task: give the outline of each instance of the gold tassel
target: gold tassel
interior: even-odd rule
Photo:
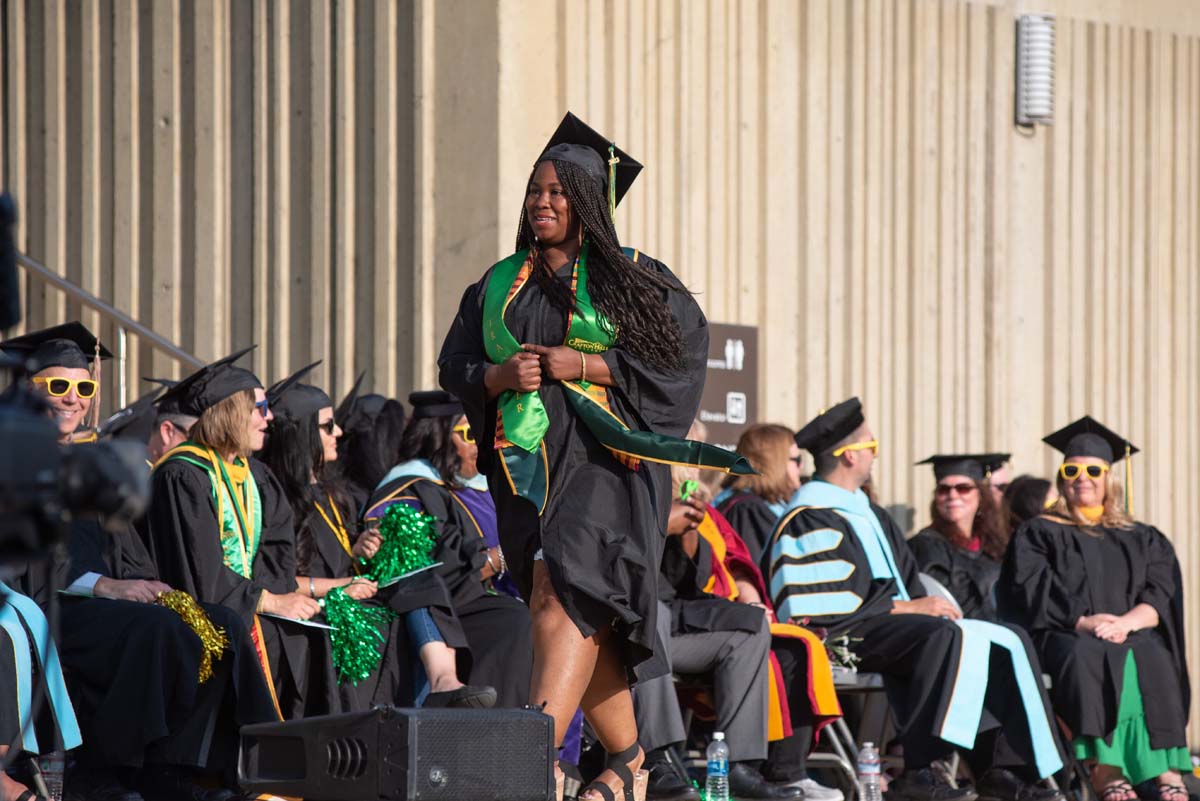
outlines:
[[[223,652],[231,646],[224,630],[214,625],[203,609],[189,594],[180,590],[172,590],[158,596],[157,603],[176,612],[201,641],[202,648],[198,679],[198,684],[203,684],[213,676],[213,659],[220,659]]]
[[[616,180],[616,166],[620,160],[615,154],[615,145],[610,143],[609,148],[608,171],[609,193],[610,218],[615,219],[616,195],[615,178]]]

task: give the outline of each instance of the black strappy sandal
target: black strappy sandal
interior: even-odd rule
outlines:
[[[1182,785],[1163,783],[1157,784],[1157,793],[1160,801],[1187,801],[1190,797],[1188,789]]]
[[[643,770],[631,771],[627,764],[642,753],[639,743],[636,742],[627,749],[617,754],[608,754],[605,769],[613,772],[623,782],[622,801],[645,801],[646,783],[647,772]],[[582,798],[590,791],[597,793],[606,801],[617,801],[615,794],[608,786],[599,780],[595,780],[580,790],[578,798]]]
[[[1106,785],[1099,791],[1102,801],[1135,801],[1138,797],[1135,790],[1129,782],[1125,781],[1115,781]]]

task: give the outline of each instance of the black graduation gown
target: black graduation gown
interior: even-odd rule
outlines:
[[[772,600],[778,617],[862,640],[853,644],[860,671],[881,673],[909,767],[920,767],[949,754],[954,745],[941,738],[960,669],[963,631],[951,620],[916,614],[891,614],[897,589],[895,579],[874,579],[865,551],[848,520],[831,509],[809,508],[784,515],[764,554],[762,568],[773,594]],[[1019,701],[1010,661],[993,655],[988,661],[987,687],[977,733],[990,736],[976,741],[976,751],[994,750],[973,763],[973,767],[1034,765],[1025,708]],[[924,597],[917,565],[898,526],[881,506],[870,504],[891,546],[897,570],[911,599]],[[843,561],[853,568],[846,579],[776,586],[774,572],[784,565],[835,565]],[[771,560],[775,543],[782,537],[798,537],[818,531],[832,531],[841,535],[836,545],[799,560],[784,556]],[[801,602],[807,594],[826,599],[834,593],[852,593],[852,611],[788,616],[788,599],[796,595]],[[1035,677],[1042,676],[1036,653],[1027,633],[1006,625],[1020,640]],[[1039,680],[1037,687],[1040,706],[1032,712],[1052,721],[1049,700]],[[1061,745],[1054,736],[1053,748],[1061,754]]]
[[[502,549],[523,597],[530,598],[534,557],[540,548],[553,586],[568,615],[586,637],[611,624],[625,645],[623,658],[632,678],[650,678],[666,672],[665,661],[654,657],[657,581],[672,494],[668,466],[643,461],[636,472],[618,462],[577,417],[558,382],[544,381],[539,392],[551,424],[544,440],[549,472],[548,497],[542,516],[527,500],[514,495],[493,448],[497,403],[488,399],[483,375],[490,364],[483,341],[483,302],[492,270],[466,290],[439,357],[440,386],[461,398],[478,443],[478,467],[488,478],[496,505]],[[685,366],[678,372],[664,372],[651,367],[618,345],[602,354],[615,382],[608,390],[613,413],[634,429],[684,438],[698,410],[707,366],[708,326],[694,298],[680,284],[680,291],[664,292],[664,299],[681,328]],[[531,280],[508,306],[504,322],[518,342],[554,346],[566,339],[566,315],[551,304]],[[641,253],[639,263],[677,282],[666,266]],[[558,279],[569,283],[571,271],[569,263],[557,272]]]
[[[934,528],[926,528],[907,541],[921,571],[945,586],[958,603],[965,617],[995,622],[999,621],[995,600],[995,587],[1002,565],[981,551],[973,552],[956,546]]]
[[[1184,645],[1183,597],[1180,569],[1171,542],[1155,528],[1138,522],[1130,529],[1084,528],[1057,518],[1041,517],[1026,522],[1014,535],[1003,568],[1000,586],[1001,614],[1029,629],[1053,681],[1052,696],[1057,710],[1074,734],[1109,739],[1115,728],[1126,655],[1133,650],[1151,745],[1155,748],[1186,747],[1186,730],[1190,693]],[[1159,627],[1131,633],[1123,644],[1111,643],[1073,629],[1079,617],[1103,613],[1121,615],[1144,602],[1159,612]]]
[[[377,705],[412,706],[415,700],[410,655],[410,646],[403,617],[396,616],[382,632],[385,641],[381,644],[382,659],[376,671],[366,680],[357,684],[342,685],[343,692],[356,696],[350,703],[361,708]],[[309,564],[309,575],[320,578],[344,578],[356,574],[352,558],[341,545],[333,528],[314,510],[305,520],[312,542]],[[392,588],[384,588],[365,603],[369,605],[391,605],[388,601],[398,594]],[[327,501],[323,506],[326,514],[330,513]],[[409,610],[402,608],[396,611],[402,613]],[[343,510],[343,520],[347,519]]]
[[[658,597],[671,609],[672,618],[671,633],[675,635],[702,632],[730,631],[757,632],[762,628],[763,609],[714,596],[703,591],[711,575],[712,551],[708,542],[700,537],[696,554],[693,559],[686,554],[680,537],[668,536],[664,551]]]
[[[717,508],[743,540],[752,558],[756,563],[761,561],[763,549],[769,541],[778,519],[778,515],[768,502],[756,494],[748,491],[742,491],[733,494]]]
[[[162,581],[192,594],[199,601],[227,606],[237,613],[248,628],[260,630],[279,710],[285,719],[355,710],[339,687],[332,663],[329,634],[324,630],[255,613],[263,590],[278,594],[297,591],[293,516],[280,485],[265,464],[251,458],[250,465],[262,502],[262,529],[260,546],[253,563],[252,578],[244,578],[225,565],[220,544],[220,532],[208,473],[196,465],[177,459],[166,462],[153,471],[151,503],[147,513],[147,532]]]
[[[238,726],[270,720],[275,715],[246,627],[234,612],[218,605],[203,604],[212,622],[225,630],[231,646],[221,659],[213,661],[213,676],[203,684],[197,684],[202,647],[199,639],[174,611],[158,605],[102,598],[65,597],[61,605],[59,649],[89,758],[105,765],[140,766],[144,761],[218,769],[232,768],[237,754]],[[72,525],[68,538],[70,561],[67,583],[89,572],[120,580],[158,580],[157,572],[132,525],[107,533],[98,521],[79,521]]]
[[[479,575],[486,560],[487,550],[483,534],[463,504],[440,481],[411,476],[400,477],[381,486],[368,503],[368,509],[385,508],[385,502],[406,502],[436,518],[436,543],[430,557],[443,564],[435,571],[450,592],[454,615],[467,644],[467,650],[458,652],[459,679],[472,684],[493,686],[497,692],[496,706],[514,708],[527,704],[532,670],[532,634],[529,610],[523,602],[510,596],[488,591]],[[443,625],[444,617],[434,616],[447,644],[451,644]]]

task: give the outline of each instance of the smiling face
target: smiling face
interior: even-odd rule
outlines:
[[[980,501],[978,486],[970,476],[960,475],[947,475],[938,480],[935,490],[935,501],[938,514],[945,520],[958,526],[965,531],[970,531],[972,523],[979,509]]]
[[[527,190],[525,209],[528,224],[542,246],[554,247],[578,237],[580,222],[570,205],[553,162],[544,160],[536,168]]]
[[[1081,469],[1078,477],[1073,480],[1060,480],[1061,491],[1063,496],[1071,507],[1094,507],[1103,505],[1106,498],[1106,484],[1107,470],[1098,477],[1089,476],[1086,469]],[[1084,466],[1095,465],[1107,468],[1108,463],[1099,458],[1078,456],[1067,458],[1064,463]]]
[[[275,418],[269,409],[265,416],[257,405],[251,416],[251,435],[250,440],[252,453],[259,451],[263,448],[269,421]],[[259,404],[267,400],[265,390],[256,387],[253,391],[255,404]]]
[[[323,448],[323,462],[327,464],[336,461],[338,457],[337,443],[343,432],[341,428],[334,421],[334,410],[331,406],[322,408],[318,413],[318,430]]]
[[[66,437],[76,431],[83,422],[95,398],[80,398],[73,384],[65,395],[55,396],[50,394],[48,382],[34,381],[33,388],[50,406],[50,415],[57,425],[61,436]],[[75,381],[91,378],[90,371],[82,368],[50,367],[36,373],[32,378],[63,378]]]

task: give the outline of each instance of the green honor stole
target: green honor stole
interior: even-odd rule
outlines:
[[[569,403],[592,434],[624,464],[636,471],[641,460],[693,466],[744,475],[755,473],[743,457],[712,445],[629,428],[611,409],[607,387],[584,381],[561,381]],[[542,512],[546,506],[548,482],[548,461],[543,439],[551,423],[539,393],[506,390],[499,396],[494,442],[513,493],[531,501]],[[485,294],[483,310],[484,348],[491,363],[502,364],[523,349],[506,325],[504,317],[508,307],[524,287],[533,272],[528,250],[522,250],[494,265]],[[587,263],[589,244],[585,241],[573,268],[572,285],[575,307],[569,317],[565,345],[584,354],[594,354],[606,352],[616,342],[617,330],[593,307],[587,287]],[[636,262],[639,253],[625,248],[626,255]]]

